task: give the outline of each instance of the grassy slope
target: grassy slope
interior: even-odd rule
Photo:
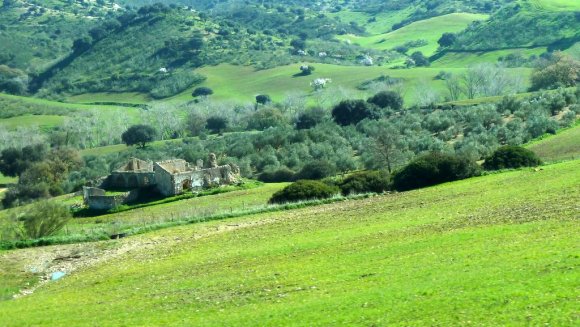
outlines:
[[[1,174],[0,175],[0,185],[4,185],[9,183],[13,183],[16,182],[16,178],[8,177]]]
[[[120,242],[154,242],[158,245],[152,250],[135,250],[108,263],[91,268],[53,283],[22,299],[1,303],[0,321],[4,326],[29,325],[194,325],[199,326],[222,325],[465,325],[475,323],[481,325],[572,325],[577,311],[577,272],[573,269],[580,264],[577,253],[578,223],[574,220],[580,189],[580,160],[545,167],[540,173],[527,169],[482,177],[411,192],[298,210],[195,225],[161,231]]]
[[[139,115],[140,109],[136,108],[118,106],[98,105],[92,105],[65,103],[36,98],[11,95],[0,93],[0,109],[19,114],[10,118],[0,119],[0,125],[9,128],[13,128],[23,126],[40,125],[38,126],[50,128],[63,124],[65,116],[71,116],[78,112],[85,110],[114,111],[122,111],[127,114],[130,118],[135,118]]]
[[[201,68],[199,72],[208,77],[203,85],[214,89],[215,93],[212,97],[218,100],[232,100],[254,102],[254,97],[258,94],[268,94],[276,101],[281,101],[287,93],[294,91],[312,92],[310,82],[316,78],[332,78],[331,87],[342,87],[353,90],[363,81],[378,77],[383,74],[393,77],[404,78],[407,91],[405,95],[407,103],[414,103],[414,86],[421,80],[427,80],[435,89],[444,92],[444,83],[433,78],[442,70],[438,68],[426,68],[404,69],[395,70],[376,66],[371,67],[357,66],[341,66],[325,64],[312,64],[317,69],[312,75],[303,77],[293,77],[299,70],[299,65],[292,65],[257,71],[250,67],[227,65],[221,65]],[[186,91],[172,100],[184,100],[191,99],[191,91]],[[523,74],[525,79],[530,74],[530,69],[518,69],[517,72]],[[451,68],[447,71],[459,73],[464,70],[460,68]]]
[[[427,56],[434,54],[438,47],[437,41],[443,33],[448,32],[456,33],[466,28],[472,22],[476,20],[484,20],[489,16],[480,14],[454,13],[419,21],[392,32],[365,37],[359,37],[351,35],[340,37],[346,39],[365,47],[376,49],[391,49],[410,41],[415,41],[421,39],[428,41],[427,45],[418,48],[414,48],[409,52],[420,51]]]
[[[63,124],[64,120],[64,116],[50,115],[26,115],[4,119],[0,119],[0,127],[5,127],[8,129],[16,129],[17,127],[37,125],[42,129],[49,129]]]
[[[248,210],[265,206],[272,195],[277,191],[283,188],[288,183],[273,183],[246,190],[234,191],[210,196],[206,196],[173,202],[112,214],[91,218],[83,218],[75,219],[69,223],[67,230],[71,232],[75,232],[79,230],[83,230],[89,233],[95,230],[107,228],[106,224],[116,224],[118,228],[129,228],[142,225],[169,221],[173,219],[178,219],[208,216],[242,210]],[[75,202],[82,202],[81,197],[76,197],[68,201],[67,204],[71,204]]]
[[[541,10],[556,11],[580,11],[580,2],[573,0],[530,0],[529,2],[537,9]]]
[[[431,67],[452,68],[450,67],[463,68],[474,64],[486,62],[496,63],[500,57],[510,54],[518,53],[525,57],[529,57],[532,55],[538,56],[546,51],[547,47],[537,47],[539,48],[525,49],[527,48],[519,49],[515,48],[513,49],[484,52],[459,53],[455,52],[451,52],[444,55],[432,63]]]
[[[371,34],[381,34],[389,32],[394,24],[398,23],[406,18],[413,13],[414,9],[413,7],[408,7],[398,11],[379,13],[373,16],[367,13],[347,10],[343,10],[336,13],[330,13],[329,16],[337,18],[344,22],[355,22],[360,26],[364,27],[367,32]],[[376,18],[376,21],[369,21],[372,17]]]
[[[560,132],[556,135],[547,137],[541,140],[532,143],[527,146],[527,148],[533,151],[540,156],[543,160],[548,162],[580,158],[580,124],[577,124],[576,126]]]

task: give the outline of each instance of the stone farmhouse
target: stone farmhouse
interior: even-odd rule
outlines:
[[[235,184],[241,182],[241,178],[239,168],[233,164],[218,166],[215,154],[210,154],[207,166],[200,160],[194,165],[180,159],[168,160],[157,162],[144,161],[133,157],[124,165],[115,170],[100,183],[99,187],[85,187],[83,191],[84,202],[89,208],[99,210],[109,210],[135,200],[144,191],[155,191],[166,197],[178,195],[188,191],[198,191],[202,189]],[[107,195],[105,190],[124,190],[127,192],[114,195]]]

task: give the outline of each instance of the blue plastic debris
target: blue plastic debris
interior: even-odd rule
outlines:
[[[52,281],[55,281],[65,276],[67,274],[64,272],[59,271],[52,273],[51,278]]]

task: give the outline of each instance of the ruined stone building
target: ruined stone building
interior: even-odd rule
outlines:
[[[203,161],[199,160],[195,166],[183,160],[178,159],[155,162],[150,162],[132,158],[126,164],[112,172],[101,184],[98,188],[84,188],[84,202],[92,209],[103,210],[111,209],[136,199],[141,191],[156,191],[164,196],[173,196],[189,191],[197,191],[202,189],[240,183],[241,179],[239,168],[234,165],[228,165],[218,166],[215,154],[210,154],[207,167],[203,165]],[[107,196],[105,190],[127,190],[125,193]]]

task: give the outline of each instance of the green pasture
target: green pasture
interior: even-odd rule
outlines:
[[[119,93],[113,92],[109,92],[107,93],[92,93],[73,96],[67,98],[67,101],[73,103],[87,104],[88,103],[111,102],[117,103],[136,104],[144,104],[152,100],[146,94],[134,92]]]
[[[156,205],[89,218],[76,218],[67,225],[66,233],[92,233],[103,230],[107,231],[114,228],[124,230],[136,227],[144,226],[188,218],[213,216],[220,214],[243,211],[266,207],[271,196],[277,191],[285,187],[288,183],[270,183],[247,189],[227,192],[214,195],[209,195]],[[82,197],[74,197],[66,200],[65,203],[69,204],[82,203]]]
[[[404,44],[409,41],[426,40],[428,44],[417,48],[413,48],[408,52],[420,51],[427,56],[433,55],[436,51],[438,47],[438,39],[446,32],[456,33],[461,31],[474,21],[488,19],[487,15],[480,14],[460,13],[456,13],[436,17],[412,23],[397,30],[391,32],[369,36],[359,36],[351,35],[341,36],[338,38],[358,44],[363,47],[382,50],[390,49]]]
[[[376,15],[371,15],[367,13],[363,12],[344,10],[334,13],[327,14],[330,16],[337,18],[346,23],[354,22],[365,28],[366,32],[373,35],[387,33],[391,31],[393,25],[400,22],[412,14],[415,8],[411,7],[408,7],[401,10],[395,11],[377,13]],[[377,19],[374,21],[369,21],[373,18]]]
[[[538,56],[546,51],[547,47],[539,47],[537,48],[524,48],[518,49],[518,48],[485,52],[448,52],[440,58],[434,61],[431,65],[431,67],[444,69],[453,67],[456,68],[464,68],[475,64],[488,62],[489,63],[497,63],[500,57],[504,57],[510,54],[521,54],[525,59],[533,55]]]
[[[65,116],[73,116],[88,110],[97,110],[101,112],[114,111],[121,111],[128,115],[130,119],[134,119],[138,117],[142,109],[137,108],[109,105],[92,105],[73,103],[66,103],[31,97],[16,96],[0,93],[0,113],[4,116],[9,114],[9,118],[0,120],[0,124],[9,127],[14,127],[22,125],[33,124],[42,125],[52,127],[62,124]]]
[[[576,0],[528,0],[531,5],[532,5],[534,9],[540,10],[553,11],[580,11],[580,2]]]
[[[0,185],[10,184],[11,183],[15,183],[17,180],[17,178],[9,177],[5,176],[0,173]]]
[[[42,129],[51,129],[64,123],[65,117],[61,116],[53,115],[26,115],[22,116],[14,117],[4,119],[0,119],[0,127],[4,127],[8,129],[15,129],[19,127],[37,126]]]
[[[578,241],[577,201],[580,195],[580,160],[543,167],[541,171],[525,169],[480,177],[415,191],[300,209],[184,226],[124,239],[91,245],[90,249],[125,247],[131,250],[44,286],[28,296],[0,304],[0,323],[4,326],[37,325],[111,326],[120,325],[193,325],[197,326],[300,325],[318,326],[341,325],[554,325],[573,325],[577,317]],[[47,247],[5,252],[2,258],[1,282],[14,288],[27,276],[21,259],[42,255]],[[69,246],[69,251],[83,255],[83,248]]]
[[[555,135],[548,136],[537,141],[530,143],[527,148],[535,152],[543,160],[549,162],[576,159],[580,158],[580,124],[576,124],[576,126],[560,131]]]

